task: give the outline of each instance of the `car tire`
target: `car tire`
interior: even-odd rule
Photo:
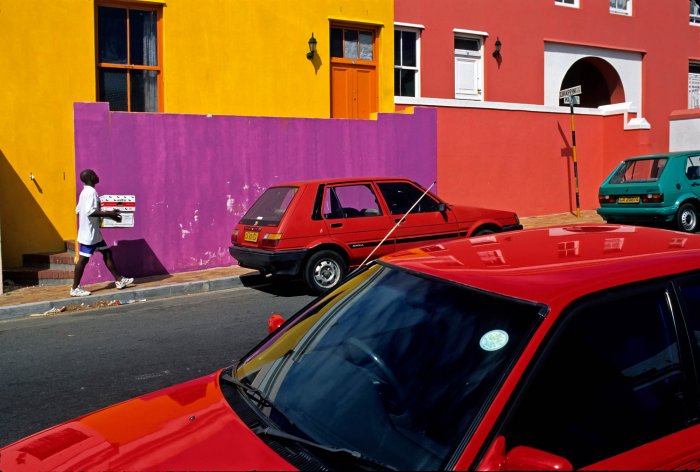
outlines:
[[[472,234],[472,237],[488,235],[489,234],[493,234],[497,232],[493,230],[488,228],[482,228]]]
[[[335,251],[331,250],[322,250],[310,256],[304,267],[303,277],[306,284],[315,294],[319,295],[327,292],[336,287],[345,276],[347,272],[347,267],[342,256]]]
[[[695,232],[698,226],[698,212],[695,206],[689,203],[686,203],[681,205],[676,215],[676,225],[679,230],[690,233]]]

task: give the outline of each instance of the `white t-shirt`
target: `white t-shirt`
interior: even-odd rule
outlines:
[[[80,194],[76,210],[78,217],[78,234],[77,241],[81,244],[90,245],[95,244],[103,240],[101,232],[99,228],[100,224],[100,217],[90,217],[89,215],[96,211],[100,210],[100,203],[97,191],[93,187],[85,185]]]

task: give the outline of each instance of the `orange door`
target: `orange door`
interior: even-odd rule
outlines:
[[[372,112],[376,112],[378,108],[378,99],[376,51],[376,35],[375,31],[345,26],[333,26],[331,32],[331,118],[344,118],[367,119]]]
[[[332,66],[331,76],[332,84],[332,118],[351,118],[368,119],[371,113],[377,111],[376,72],[373,68],[362,66],[344,65]]]

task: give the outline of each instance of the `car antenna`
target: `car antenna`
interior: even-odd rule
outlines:
[[[374,253],[385,241],[401,223],[406,217],[413,209],[417,205],[436,183],[435,180],[423,193],[416,201],[408,210],[396,223],[380,242],[370,253],[365,259],[357,268],[356,270],[362,267],[371,257]]]

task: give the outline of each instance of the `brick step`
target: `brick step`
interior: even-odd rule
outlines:
[[[3,271],[3,281],[10,281],[17,285],[55,285],[72,284],[74,272],[75,241],[69,241],[64,241],[65,245],[65,250],[61,252],[41,252],[25,254],[22,257],[22,267],[8,268]]]
[[[72,271],[74,268],[74,255],[66,251],[58,253],[54,252],[24,254],[22,258],[23,267],[29,268],[48,269],[63,270]]]
[[[45,269],[33,267],[20,267],[3,270],[3,280],[12,282],[17,285],[60,285],[71,284],[73,281],[73,270],[69,270]]]

